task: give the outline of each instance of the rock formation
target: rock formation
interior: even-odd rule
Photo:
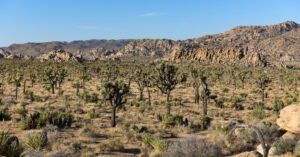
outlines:
[[[71,61],[76,62],[82,62],[83,60],[81,56],[80,55],[76,56],[75,56],[72,54],[63,50],[59,50],[55,51],[51,51],[48,53],[43,54],[37,57],[37,59],[41,61],[42,62],[48,61],[61,62]]]
[[[300,106],[298,105],[290,105],[284,108],[280,111],[280,117],[277,121],[277,123],[279,126],[281,128],[291,133],[293,133],[299,135],[300,135]]]

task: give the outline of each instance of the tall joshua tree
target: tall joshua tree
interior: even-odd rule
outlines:
[[[46,83],[50,85],[52,94],[55,94],[55,87],[57,83],[57,73],[56,69],[52,66],[48,66],[44,69],[43,74],[43,79]]]
[[[194,89],[194,101],[197,105],[198,104],[200,103],[199,99],[200,100],[199,88],[200,88],[201,83],[199,79],[199,71],[198,71],[194,68],[192,68],[191,71],[192,82]]]
[[[151,93],[150,88],[153,87],[153,81],[154,77],[150,70],[151,69],[144,69],[138,68],[135,72],[135,80],[138,86],[139,92],[140,92],[139,96],[139,100],[143,100],[144,99],[144,95],[143,93],[145,88],[147,89],[148,97],[148,105],[151,106]]]
[[[238,72],[237,76],[241,82],[242,84],[242,88],[244,88],[244,86],[246,79],[250,73],[250,72],[246,70],[241,70],[243,71]]]
[[[203,75],[205,74],[201,73],[200,73],[201,89],[201,96],[203,108],[203,116],[207,116],[207,111],[208,101],[210,94],[211,93],[209,87],[208,89],[208,85],[206,81],[207,81],[207,77]]]
[[[169,107],[170,97],[171,91],[175,89],[176,85],[185,81],[186,81],[186,76],[184,75],[179,75],[178,68],[175,66],[171,64],[162,63],[156,70],[156,75],[155,79],[156,85],[160,91],[164,94],[166,94],[167,98],[166,97],[168,107],[167,108],[167,113],[169,116],[170,112],[170,105]]]
[[[118,107],[122,107],[126,102],[127,101],[126,97],[129,92],[129,86],[121,81],[118,81],[118,80],[114,82],[107,82],[103,85],[102,94],[103,98],[107,101],[109,102],[112,107],[112,111],[111,126],[114,127],[116,126],[116,110]]]
[[[145,82],[145,74],[141,68],[137,68],[134,73],[135,75],[134,79],[138,86],[139,94],[139,101],[143,100],[144,98],[144,94],[143,94],[144,92],[145,84],[144,80]]]
[[[59,92],[59,94],[61,90],[61,86],[67,76],[67,70],[65,68],[59,67],[57,70],[57,76],[56,74],[57,80],[57,81]]]
[[[262,103],[264,103],[265,95],[265,90],[271,82],[271,79],[264,73],[262,73],[262,75],[261,73],[257,79],[256,84],[258,88],[259,88],[261,93]]]
[[[20,88],[21,82],[23,79],[23,73],[19,72],[21,71],[17,71],[15,72],[10,76],[8,81],[10,84],[14,84],[15,88],[15,97],[17,101],[18,98],[18,88],[19,86]]]

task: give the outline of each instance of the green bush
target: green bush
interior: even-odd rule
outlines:
[[[42,132],[42,133],[36,135],[32,135],[28,137],[27,142],[26,141],[27,146],[34,150],[39,150],[43,148],[47,145],[48,141],[47,134],[46,132]]]
[[[31,114],[23,120],[21,124],[21,128],[25,130],[29,129],[33,129],[42,127],[46,125],[47,123],[50,124],[54,125],[60,128],[70,127],[72,123],[73,119],[73,115],[69,112],[53,111],[40,111],[42,112],[38,112]]]
[[[19,143],[18,139],[14,136],[10,136],[8,133],[4,132],[3,132],[1,133],[0,134],[0,156],[15,157],[20,157],[24,149],[23,148]]]
[[[153,146],[154,151],[159,152],[166,152],[168,149],[169,144],[168,143],[166,140],[160,139],[154,139],[151,143],[152,148]]]
[[[252,116],[260,120],[266,117],[266,113],[263,106],[259,105],[256,105],[253,110],[252,112]]]
[[[100,114],[94,111],[93,111],[89,113],[89,117],[92,119],[99,118],[100,116]]]
[[[284,103],[281,99],[277,98],[275,98],[274,105],[275,103],[273,110],[273,111],[277,113],[284,107]]]
[[[224,108],[224,98],[220,98],[218,99],[214,99],[215,105],[216,107],[220,108]]]
[[[171,127],[176,125],[176,123],[173,117],[171,116],[164,116],[162,122],[164,127]]]

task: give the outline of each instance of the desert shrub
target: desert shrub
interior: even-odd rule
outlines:
[[[294,149],[294,155],[293,153],[294,157],[300,157],[300,140],[299,140],[296,145]]]
[[[145,111],[145,107],[140,107],[139,109],[139,113],[144,113]]]
[[[119,141],[121,140],[113,139],[109,139],[107,143],[105,145],[106,149],[108,149],[110,151],[116,151],[123,150],[124,149],[123,144]]]
[[[166,152],[168,149],[169,144],[166,140],[160,139],[155,139],[151,141],[151,146],[153,147],[154,151],[159,152]]]
[[[232,106],[230,106],[236,110],[244,110],[244,108],[242,104],[241,104],[244,100],[243,99],[238,97],[235,97],[231,99],[232,103]]]
[[[96,110],[92,110],[89,114],[89,117],[92,119],[99,118],[100,116],[101,115],[97,112],[94,111]]]
[[[180,96],[179,98],[174,98],[173,103],[174,106],[183,106],[183,100]]]
[[[8,133],[4,132],[0,133],[0,156],[15,157],[20,157],[24,149],[23,148],[19,143],[18,139],[14,136],[10,136]]]
[[[8,108],[0,108],[0,121],[7,121],[11,119],[11,115],[8,110]]]
[[[240,93],[240,95],[239,93],[240,97],[245,98],[249,95],[246,93]]]
[[[284,102],[280,99],[279,98],[275,98],[273,111],[277,113],[284,107]]]
[[[139,107],[140,105],[140,103],[138,101],[134,100],[132,102],[131,100],[130,106]]]
[[[281,155],[289,152],[293,152],[297,142],[293,139],[281,139],[279,140],[273,144],[273,146],[275,149],[275,155]]]
[[[220,108],[224,108],[224,103],[225,99],[224,98],[220,98],[218,99],[214,99],[215,105],[216,107]]]
[[[98,103],[99,98],[98,100],[98,94],[96,93],[92,93],[91,95],[87,94],[85,96],[85,102],[90,103]]]
[[[169,128],[167,127],[172,127],[176,125],[176,123],[173,117],[171,116],[167,116],[167,115],[163,117],[162,123],[164,127]]]
[[[188,157],[220,157],[222,156],[222,152],[221,148],[203,139],[196,139],[196,137],[192,138],[187,138],[174,143],[170,145],[167,152],[165,153],[167,157],[183,157],[181,156]]]
[[[261,120],[262,119],[266,117],[266,113],[263,106],[259,105],[256,105],[253,110],[252,112],[252,116],[256,118]]]
[[[228,88],[224,88],[223,91],[224,93],[228,93],[229,91],[229,89]]]
[[[141,137],[142,142],[142,146],[145,148],[150,147],[151,146],[151,142],[154,140],[152,136],[148,134],[146,134],[142,135],[142,139]]]
[[[46,132],[42,132],[42,133],[35,134],[33,135],[29,135],[28,139],[27,137],[26,145],[31,149],[35,150],[39,150],[45,147],[46,146],[47,146],[48,141],[47,134]]]
[[[31,114],[23,120],[21,124],[21,128],[25,130],[39,128],[44,126],[48,123],[49,124],[54,125],[60,128],[70,127],[72,123],[73,119],[73,115],[69,112],[63,111],[65,112],[59,111],[47,111],[41,112],[43,111],[39,112],[38,112]]]

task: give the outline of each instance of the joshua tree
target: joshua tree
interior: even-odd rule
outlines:
[[[61,85],[64,81],[67,76],[67,70],[61,67],[57,69],[57,74],[56,78],[57,76],[57,81],[59,92],[60,94],[61,89]]]
[[[36,76],[36,71],[30,71],[29,77],[31,82],[31,87],[33,87],[35,82],[36,82],[36,80],[37,74]]]
[[[191,72],[192,82],[194,89],[194,102],[197,104],[201,103],[200,102],[200,98],[199,89],[202,83],[202,80],[201,80],[203,76],[203,71],[199,71],[197,70],[193,67],[192,66]]]
[[[102,94],[104,99],[109,102],[112,107],[112,111],[111,126],[114,127],[116,126],[116,110],[118,107],[122,107],[126,102],[127,101],[126,96],[129,92],[129,88],[128,85],[118,80],[114,82],[107,82],[103,85]]]
[[[55,86],[57,83],[57,72],[55,68],[51,66],[47,66],[44,70],[43,73],[43,77],[44,77],[43,79],[46,83],[50,85],[52,93],[53,94],[55,94]]]
[[[168,116],[170,113],[170,104],[169,106],[170,99],[170,95],[172,90],[174,90],[177,84],[182,82],[186,81],[186,76],[184,75],[180,76],[177,67],[171,64],[162,63],[156,70],[156,75],[155,79],[156,85],[158,88],[162,93],[167,95],[167,106],[168,104],[167,111]]]
[[[150,88],[153,87],[154,83],[153,82],[154,78],[153,74],[149,71],[148,71],[144,73],[144,84],[147,90],[148,96],[148,105],[151,106],[151,93]]]
[[[201,92],[201,96],[203,108],[203,116],[206,117],[207,115],[207,109],[208,101],[210,94],[210,89],[209,89],[206,81],[207,79],[207,77],[203,75],[203,73],[200,74],[201,86],[202,90]]]
[[[262,73],[258,78],[258,80],[256,82],[257,87],[259,88],[261,93],[262,103],[264,103],[265,95],[265,90],[271,82],[271,79],[264,73]]]
[[[249,71],[245,70],[243,70],[239,72],[238,73],[237,75],[242,84],[242,88],[244,88],[245,81],[249,74]]]
[[[81,86],[83,89],[84,91],[85,89],[85,83],[91,79],[89,73],[88,72],[88,68],[85,66],[84,66],[81,71],[80,74]]]
[[[135,80],[138,86],[139,92],[140,90],[139,100],[143,100],[143,95],[144,97],[143,92],[145,87],[146,87],[148,95],[148,101],[149,99],[148,103],[150,107],[151,105],[151,93],[150,88],[153,87],[153,81],[154,77],[152,73],[151,73],[149,69],[144,69],[138,68],[135,72]]]
[[[141,68],[137,68],[139,69],[135,70],[134,75],[135,73],[135,77],[134,79],[138,86],[139,94],[139,101],[143,100],[144,98],[144,94],[143,94],[145,86],[145,81],[144,83],[145,79],[145,74]]]
[[[18,71],[16,72],[14,72],[10,77],[8,81],[10,83],[15,85],[15,97],[17,101],[18,98],[18,88],[19,86],[20,88],[21,82],[23,79],[23,73],[22,73]]]

